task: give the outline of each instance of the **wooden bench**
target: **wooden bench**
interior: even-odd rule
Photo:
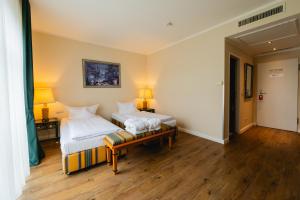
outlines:
[[[161,130],[157,131],[148,132],[144,134],[141,136],[138,135],[136,136],[132,134],[124,131],[121,133],[116,133],[114,134],[119,134],[118,137],[125,135],[122,142],[121,140],[114,144],[111,139],[110,137],[116,137],[115,135],[111,135],[111,134],[107,135],[104,139],[104,142],[106,146],[107,159],[108,165],[112,165],[111,164],[112,161],[114,175],[118,173],[117,165],[118,153],[119,151],[125,148],[128,148],[132,146],[159,139],[160,140],[160,144],[162,147],[163,143],[163,139],[164,137],[168,137],[168,141],[169,149],[173,148],[172,147],[173,141],[173,137],[176,135],[177,131],[176,127],[172,127],[165,125],[162,124]],[[134,138],[129,139],[131,134]],[[125,138],[128,136],[128,139]]]

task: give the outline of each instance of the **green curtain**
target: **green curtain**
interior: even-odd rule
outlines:
[[[37,134],[35,127],[33,108],[34,92],[33,64],[32,47],[31,19],[31,15],[30,6],[29,0],[22,0],[22,12],[23,44],[24,70],[23,75],[24,73],[24,83],[25,105],[26,116],[27,128],[27,132],[29,151],[29,156],[30,166],[34,166],[39,164],[41,159],[44,157],[44,153],[42,149],[38,139]]]

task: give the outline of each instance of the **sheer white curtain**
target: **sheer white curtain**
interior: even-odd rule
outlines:
[[[29,173],[29,164],[26,123],[25,112],[24,93],[23,68],[23,54],[22,31],[21,8],[21,1],[17,0],[0,0],[0,126],[0,199],[6,200],[15,199],[22,193],[22,189],[25,184],[25,180]]]

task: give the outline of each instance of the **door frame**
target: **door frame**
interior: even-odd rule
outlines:
[[[297,92],[298,90],[297,100],[298,104],[297,105],[297,133],[299,133],[300,135],[300,56],[298,56],[298,88]]]
[[[228,109],[229,113],[228,114],[228,137],[230,140],[230,108],[231,103],[230,98],[230,92],[231,78],[231,74],[230,70],[231,66],[230,67],[231,62],[231,58],[234,58],[236,61],[236,70],[235,85],[236,89],[235,96],[235,134],[239,134],[240,130],[240,97],[239,99],[240,95],[240,74],[241,62],[241,58],[237,55],[231,52],[229,52],[229,72],[228,89],[229,91],[228,95],[229,99],[228,104]]]

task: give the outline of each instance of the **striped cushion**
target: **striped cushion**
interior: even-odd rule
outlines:
[[[139,139],[147,136],[152,135],[160,131],[149,131],[147,132],[141,133],[136,135],[137,139]]]
[[[137,139],[138,139],[152,135],[159,133],[163,131],[166,131],[171,129],[173,128],[169,126],[164,124],[161,124],[161,129],[159,130],[154,131],[150,131],[135,135],[131,133],[125,131],[121,131],[114,133],[109,134],[105,136],[105,138],[108,142],[114,146],[117,145],[127,142]]]
[[[136,136],[135,135],[125,131],[120,131],[118,132],[109,134],[105,136],[105,139],[114,146],[115,145],[121,144],[127,142],[131,141],[136,139]]]

